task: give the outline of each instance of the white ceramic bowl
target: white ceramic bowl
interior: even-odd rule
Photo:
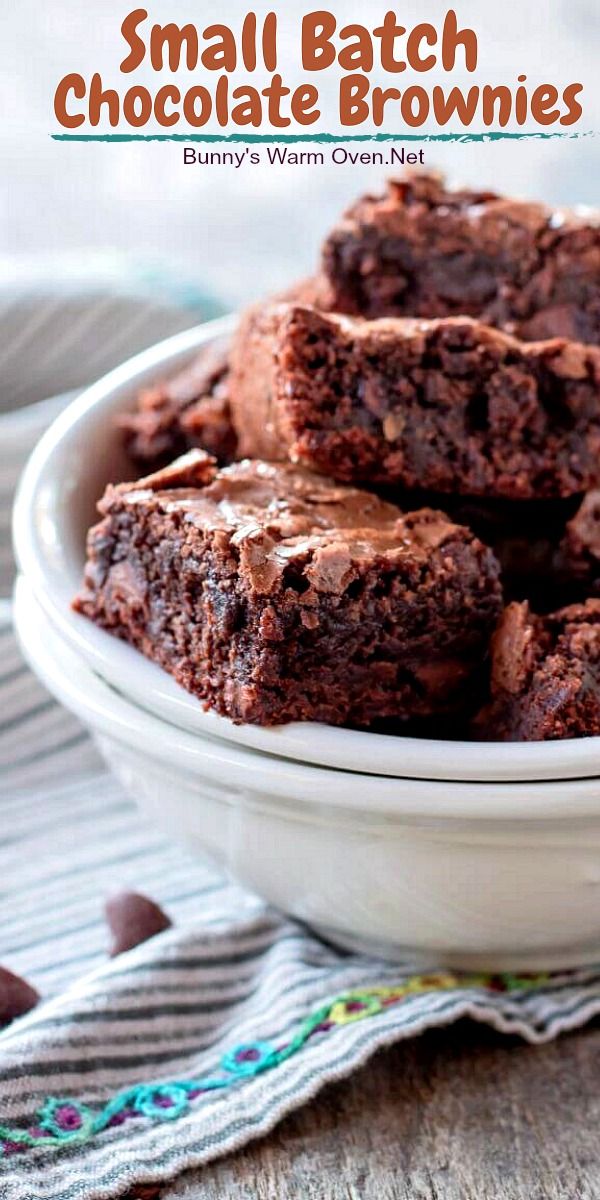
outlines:
[[[267,900],[342,945],[428,965],[505,970],[561,969],[600,960],[600,780],[580,780],[563,783],[466,784],[400,779],[325,769],[280,759],[179,729],[133,705],[97,676],[82,657],[68,647],[46,617],[26,582],[20,581],[15,597],[16,628],[27,659],[53,693],[89,726],[112,769],[151,819],[224,867]]]
[[[130,473],[112,417],[132,404],[139,388],[178,369],[203,346],[230,336],[235,319],[225,318],[177,335],[130,360],[83,393],[58,419],[39,443],[25,470],[15,507],[14,542],[21,569],[61,636],[103,677],[148,710],[188,730],[206,734],[280,756],[356,771],[407,777],[455,780],[515,780],[575,778],[600,774],[600,737],[549,743],[480,744],[394,737],[300,723],[269,729],[236,725],[215,713],[204,712],[198,700],[179,687],[168,674],[70,609],[70,601],[80,585],[84,561],[85,532],[95,517],[95,503],[109,480],[123,479]]]
[[[0,412],[0,595],[6,598],[10,596],[14,584],[15,568],[11,535],[11,516],[14,497],[20,474],[33,447],[58,414],[63,410],[78,392],[74,391],[53,396],[22,408]]]

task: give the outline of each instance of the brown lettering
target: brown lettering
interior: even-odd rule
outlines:
[[[509,87],[502,85],[495,87],[486,84],[482,90],[482,113],[483,121],[486,126],[491,126],[497,119],[499,124],[503,127],[507,125],[511,117],[512,111],[512,95]],[[498,114],[496,118],[495,106],[498,102]]]
[[[463,125],[470,125],[474,118],[479,98],[479,88],[475,86],[470,88],[466,96],[458,87],[452,88],[447,95],[442,87],[435,85],[432,91],[432,99],[434,115],[437,123],[443,126],[456,114],[458,121]]]
[[[127,90],[123,98],[123,117],[128,124],[134,127],[142,127],[147,123],[152,115],[152,98],[147,88],[137,85]]]
[[[92,126],[97,126],[101,120],[101,105],[106,105],[108,109],[108,119],[111,126],[116,127],[119,121],[119,96],[116,90],[109,88],[103,91],[100,73],[95,73],[91,78],[89,90],[89,121]]]
[[[414,85],[407,88],[404,92],[401,101],[401,111],[404,122],[411,127],[421,127],[425,122],[429,114],[430,103],[427,91],[422,87],[418,85]]]
[[[206,88],[200,85],[198,85],[189,89],[184,96],[183,103],[183,112],[184,118],[188,125],[195,127],[201,127],[205,125],[210,118],[212,105],[210,94]],[[199,113],[197,109],[197,101],[201,106]]]
[[[390,101],[399,101],[401,97],[400,89],[394,88],[383,89],[378,87],[374,89],[372,103],[374,124],[379,127],[383,124],[386,104]]]
[[[262,44],[263,59],[268,72],[273,73],[277,70],[277,17],[275,13],[271,11],[265,18],[263,29]]]
[[[464,48],[466,69],[471,72],[476,71],[478,54],[477,36],[472,29],[459,30],[455,10],[449,10],[445,17],[442,38],[442,63],[444,70],[449,71],[454,69],[456,62],[456,52],[459,45]]]
[[[435,28],[430,23],[423,23],[414,27],[407,39],[407,60],[413,70],[423,72],[430,70],[436,65],[436,57],[433,53],[421,58],[421,43],[425,42],[428,46],[436,46],[438,38]]]
[[[294,92],[291,99],[291,111],[293,120],[300,124],[305,126],[313,124],[320,118],[320,110],[314,107],[317,103],[319,99],[318,89],[313,85],[308,84],[297,88]]]
[[[237,67],[237,54],[234,34],[226,25],[216,24],[206,28],[203,35],[205,39],[216,38],[214,46],[209,46],[202,51],[201,58],[202,65],[208,70],[224,70],[232,73]]]
[[[364,101],[369,92],[369,80],[363,75],[353,74],[345,76],[340,80],[339,103],[339,111],[341,124],[345,126],[353,126],[361,124],[369,118],[369,105]]]
[[[366,28],[359,24],[352,24],[343,28],[340,32],[340,38],[344,40],[355,38],[354,42],[340,49],[338,61],[343,70],[351,72],[356,70],[371,71],[373,67],[373,51],[372,40]]]
[[[172,22],[164,26],[156,25],[152,27],[150,38],[150,57],[153,69],[159,71],[163,69],[165,48],[167,49],[169,69],[173,72],[177,71],[181,64],[184,45],[186,50],[185,59],[187,67],[191,70],[197,68],[199,51],[197,30],[193,24],[187,24],[181,28]]]
[[[532,117],[537,123],[545,126],[554,124],[559,119],[560,113],[556,106],[559,96],[557,88],[552,85],[542,85],[536,88],[532,94],[530,104]]]
[[[83,77],[78,74],[71,73],[64,77],[60,82],[56,90],[54,100],[54,111],[57,119],[62,126],[71,129],[78,128],[86,119],[82,114],[70,115],[66,107],[68,95],[72,90],[75,99],[84,99],[86,94],[86,86]]]
[[[232,98],[241,101],[232,108],[232,119],[233,123],[240,126],[249,125],[259,128],[262,120],[262,107],[258,91],[253,87],[248,88],[240,87],[233,90]]]
[[[304,69],[310,71],[322,70],[332,65],[335,61],[336,55],[331,39],[336,29],[336,21],[333,15],[325,10],[318,10],[303,17],[302,24],[302,64]]]
[[[526,123],[528,116],[528,95],[527,90],[524,86],[520,86],[516,89],[515,98],[515,118],[518,124],[523,125]],[[523,85],[527,77],[524,75],[518,75],[519,84]]]
[[[382,25],[374,28],[374,36],[381,39],[381,46],[380,50],[382,67],[386,72],[398,73],[406,70],[406,62],[402,59],[395,59],[396,40],[406,33],[405,27],[398,25],[396,21],[396,14],[392,11],[388,11],[385,15]]]
[[[274,74],[270,84],[262,90],[262,95],[268,100],[268,122],[277,128],[283,128],[289,126],[291,122],[290,118],[281,116],[281,101],[283,97],[290,94],[290,89],[283,85],[281,74]]]
[[[137,32],[137,28],[148,16],[147,10],[140,8],[129,13],[121,25],[121,32],[130,47],[130,52],[120,65],[121,72],[126,73],[134,71],[143,62],[146,50],[144,42]]]
[[[154,110],[157,123],[163,127],[170,127],[175,125],[180,121],[180,116],[179,112],[166,113],[166,106],[167,102],[171,102],[176,105],[181,102],[181,94],[179,88],[173,85],[165,85],[158,90],[155,99]]]
[[[567,111],[560,119],[560,124],[566,126],[574,124],[581,118],[583,111],[581,104],[574,98],[578,95],[583,92],[583,85],[577,83],[573,83],[565,88],[563,95],[564,102],[567,106]]]
[[[256,47],[257,25],[256,14],[250,11],[245,17],[243,22],[241,43],[242,47],[242,57],[245,68],[251,72],[255,70],[257,65],[256,56]]]

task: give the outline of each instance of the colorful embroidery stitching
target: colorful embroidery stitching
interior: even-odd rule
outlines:
[[[235,1083],[274,1068],[299,1052],[311,1037],[325,1034],[337,1027],[376,1016],[414,994],[476,987],[503,992],[532,988],[548,981],[549,976],[480,975],[456,976],[449,973],[418,974],[394,987],[376,987],[345,993],[320,1007],[306,1018],[290,1041],[277,1047],[263,1040],[237,1045],[222,1058],[220,1073],[200,1079],[136,1085],[118,1093],[98,1112],[71,1098],[48,1098],[37,1116],[37,1123],[28,1129],[0,1127],[0,1157],[5,1158],[37,1146],[60,1148],[88,1141],[105,1130],[122,1124],[131,1119],[144,1117],[163,1121],[176,1119],[188,1111],[192,1102],[210,1092],[231,1087]]]

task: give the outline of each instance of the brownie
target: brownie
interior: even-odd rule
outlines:
[[[404,719],[455,711],[474,697],[474,683],[502,605],[496,557],[465,528],[452,524],[444,514],[427,509],[407,514],[367,492],[343,486],[293,466],[246,460],[219,470],[211,458],[196,450],[158,473],[134,483],[109,487],[100,505],[101,522],[90,531],[84,588],[74,603],[79,610],[165,667],[184,687],[233,721],[265,724],[307,719],[366,728],[387,718]]]
[[[467,314],[530,340],[561,336],[592,344],[600,343],[600,225],[592,212],[554,209],[542,204],[506,198],[489,191],[446,189],[442,175],[416,174],[390,181],[384,196],[365,196],[351,207],[324,243],[322,268],[331,292],[331,307],[338,311],[370,317],[409,315],[430,317]]]
[[[135,410],[119,418],[119,423],[125,434],[126,446],[131,457],[136,463],[154,468],[168,463],[191,447],[198,446],[213,454],[218,461],[227,461],[236,455],[236,439],[230,417],[228,380],[229,366],[226,350],[209,347],[198,354],[191,364],[171,378],[141,392]]]
[[[564,547],[570,522],[575,516],[582,502],[581,495],[560,500],[520,501],[441,494],[429,491],[384,488],[377,491],[383,498],[405,509],[423,507],[444,508],[451,520],[468,526],[481,541],[492,548],[500,564],[505,600],[529,599],[535,609],[546,612],[586,598],[591,592],[592,571],[575,570],[572,562],[567,560]]]
[[[209,346],[201,351],[191,364],[168,379],[140,392],[134,411],[119,417],[119,424],[124,432],[127,450],[133,461],[148,470],[154,470],[169,464],[176,457],[195,447],[203,448],[223,465],[237,458],[237,438],[231,418],[228,350],[221,346]],[[317,306],[324,305],[327,294],[325,282],[319,275],[298,282],[276,299],[282,302],[288,299]]]
[[[384,489],[383,497],[401,505],[439,507],[443,501],[451,520],[467,525],[481,541],[492,547],[500,565],[505,599],[528,599],[536,611],[546,612],[600,595],[600,491],[593,491],[584,496],[574,496],[564,500],[528,501],[507,501],[473,497],[443,496],[429,492],[400,492],[396,489]]]
[[[510,604],[504,611],[492,641],[491,700],[475,721],[475,731],[491,740],[510,741],[548,740],[600,735],[600,599],[590,599],[584,603],[568,607],[546,616],[533,615],[527,602]]]
[[[585,491],[600,482],[600,349],[558,339],[527,344],[465,316],[423,320],[389,318],[370,321],[322,312],[307,306],[289,304],[254,307],[242,323],[232,353],[230,401],[240,454],[275,460],[286,457],[342,481],[427,488],[440,492],[524,500],[567,496]]]
[[[532,600],[534,608],[545,611],[583,601],[589,597],[600,596],[600,491],[596,490],[584,496],[573,496],[566,500],[515,502],[463,497],[445,497],[447,511],[453,520],[468,525],[481,540],[492,547],[500,563],[505,597]],[[401,494],[403,503],[439,506],[441,498],[431,493]],[[398,493],[389,490],[384,497],[399,503]]]

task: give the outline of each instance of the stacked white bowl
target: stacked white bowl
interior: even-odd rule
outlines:
[[[88,725],[111,767],[148,817],[214,860],[274,904],[341,945],[421,965],[500,970],[562,969],[600,960],[600,738],[512,745],[449,742],[388,736],[303,723],[268,729],[237,725],[203,708],[162,670],[70,609],[82,577],[86,533],[105,485],[130,474],[113,417],[132,406],[140,387],[165,377],[185,364],[201,347],[230,337],[234,322],[226,318],[177,335],[130,360],[90,388],[63,412],[38,444],[22,478],[14,516],[14,538],[21,572],[15,599],[17,631],[28,660],[53,693]]]

